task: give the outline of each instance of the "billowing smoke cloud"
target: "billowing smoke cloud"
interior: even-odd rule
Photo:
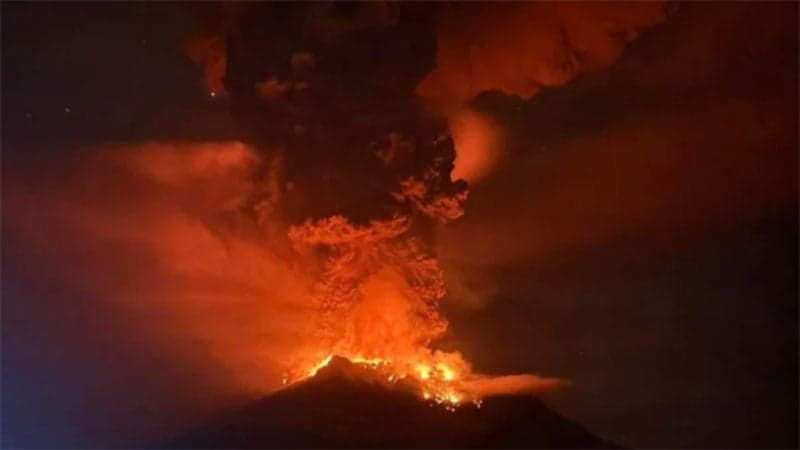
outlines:
[[[233,390],[263,392],[279,383],[284,358],[308,331],[303,328],[309,307],[303,302],[307,281],[287,256],[288,244],[284,234],[270,232],[270,226],[281,228],[279,220],[270,214],[269,204],[275,200],[269,184],[270,170],[269,158],[238,142],[204,143],[153,142],[96,149],[68,161],[53,161],[53,167],[17,176],[4,198],[11,213],[5,226],[34,253],[34,249],[48,253],[56,265],[47,272],[62,279],[68,285],[118,307],[136,336],[147,336],[154,351],[171,346],[169,342],[191,342],[208,355],[210,365],[218,367],[211,377],[227,372],[225,383]],[[54,191],[34,182],[46,173],[59,187]]]
[[[436,67],[417,87],[418,94],[435,102],[446,110],[456,109],[482,92],[495,90],[528,99],[545,88],[562,85],[585,72],[605,68],[614,62],[627,44],[637,37],[640,31],[663,21],[666,15],[665,5],[661,2],[610,3],[594,2],[513,2],[494,4],[458,4],[446,12],[438,33]]]
[[[187,44],[187,53],[206,70],[206,83],[212,93],[235,89],[237,99],[260,97],[283,115],[311,98],[323,114],[364,114],[359,108],[375,100],[391,105],[408,94],[411,87],[436,113],[446,116],[458,153],[453,178],[476,183],[498,163],[504,146],[504,126],[484,113],[471,110],[468,103],[480,94],[491,90],[528,99],[546,88],[564,85],[582,74],[608,68],[642,31],[664,21],[671,6],[661,2],[588,2],[534,2],[487,4],[479,3],[444,5],[415,13],[414,6],[377,3],[360,5],[310,4],[276,8],[267,5],[248,8],[248,14],[273,22],[285,34],[274,38],[287,41],[282,49],[273,49],[264,43],[264,33],[249,29],[251,21],[235,21],[230,11],[219,13],[215,26],[206,24]],[[426,32],[435,33],[435,59],[424,71],[407,65],[408,47],[399,42],[426,40]],[[361,104],[354,110],[334,111],[323,105],[335,99],[345,105],[355,102]],[[369,40],[396,59],[386,62],[364,55],[374,55]],[[295,123],[287,131],[296,134],[311,134],[316,124]],[[421,46],[416,52],[414,61],[424,61],[429,46]],[[227,87],[223,85],[229,59],[235,64]],[[348,85],[350,76],[366,80],[363,86]],[[378,102],[371,107],[370,115],[383,108]],[[286,133],[278,139],[282,147],[287,141]],[[342,98],[333,94],[333,90],[341,90]],[[382,134],[403,130],[387,129]],[[431,20],[438,20],[435,30]],[[392,126],[402,127],[400,120]]]
[[[447,253],[459,254],[474,262],[492,254],[493,262],[548,259],[559,253],[623,236],[641,236],[651,248],[672,244],[672,240],[727,225],[731,219],[751,220],[792,203],[792,178],[779,167],[792,164],[792,150],[796,145],[796,112],[781,98],[781,92],[797,91],[791,74],[765,70],[785,60],[788,51],[778,44],[788,42],[788,26],[775,26],[756,37],[739,36],[736,26],[746,20],[764,28],[767,23],[783,23],[775,18],[778,10],[741,5],[735,8],[688,7],[679,11],[673,31],[657,36],[621,66],[615,66],[614,83],[597,83],[589,80],[577,91],[555,94],[538,107],[532,105],[524,118],[513,119],[514,163],[498,169],[498,178],[473,191],[470,204],[473,214],[442,232],[440,243]],[[593,108],[600,104],[605,114],[592,114],[577,123],[572,108]],[[760,59],[745,61],[733,56],[745,46],[751,46]],[[464,237],[478,234],[485,239],[465,241]],[[773,82],[752,83],[767,78]]]
[[[433,108],[449,117],[449,128],[456,141],[457,156],[453,176],[473,183],[479,181],[495,164],[502,149],[502,128],[488,117],[469,110],[468,103],[482,92],[494,91],[529,99],[545,88],[560,86],[587,72],[595,71],[608,67],[619,57],[626,45],[635,39],[640,31],[666,20],[666,6],[661,2],[613,3],[591,2],[503,2],[490,4],[476,3],[455,5],[444,12],[437,34],[437,51],[435,69],[421,81],[416,90]]]

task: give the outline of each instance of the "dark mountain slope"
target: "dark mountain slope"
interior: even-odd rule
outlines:
[[[534,398],[525,396],[498,396],[485,399],[480,408],[473,404],[464,404],[451,411],[440,405],[423,401],[407,386],[386,384],[370,370],[336,358],[313,378],[259,400],[168,442],[160,443],[157,447],[188,448],[365,448],[470,448],[606,448],[615,446],[592,435],[580,426],[563,418]]]

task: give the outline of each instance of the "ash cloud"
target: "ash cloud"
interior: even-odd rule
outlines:
[[[71,157],[51,158],[48,164],[6,175],[4,187],[4,243],[11,243],[15,267],[36,266],[11,275],[19,284],[37,284],[45,297],[32,296],[24,308],[9,308],[10,322],[4,322],[4,332],[16,337],[23,322],[34,321],[45,324],[56,341],[25,343],[25,347],[65,353],[76,376],[99,381],[96,390],[75,379],[72,389],[86,389],[82,413],[98,420],[103,409],[114,410],[105,423],[125,423],[118,435],[104,435],[108,430],[86,431],[90,436],[113,445],[144,444],[161,432],[174,432],[169,426],[186,426],[210,408],[227,404],[240,396],[266,392],[280,383],[285,357],[304,341],[309,310],[304,301],[309,276],[293,265],[281,221],[264,206],[275,200],[269,190],[270,157],[238,142],[201,143],[157,141],[137,144],[109,145],[77,153]],[[70,408],[68,394],[58,393],[62,403],[48,406],[43,400],[41,408]],[[82,442],[80,437],[61,435],[66,442]],[[70,311],[62,322],[54,311]],[[158,414],[142,414],[141,408],[158,410]],[[4,296],[15,294],[4,283]],[[116,395],[112,406],[104,395]]]
[[[524,2],[495,4],[477,3],[456,4],[447,10],[437,31],[437,53],[435,69],[417,86],[417,93],[447,110],[457,109],[482,92],[494,90],[529,99],[546,87],[557,87],[572,80],[582,73],[600,70],[609,66],[619,57],[626,45],[635,39],[642,30],[663,22],[666,18],[667,8],[663,2],[610,3],[594,2]]]
[[[544,89],[528,102],[493,94],[477,101],[508,128],[504,163],[472,190],[464,218],[438,233],[438,252],[462,294],[477,308],[460,312],[464,324],[450,314],[454,329],[477,330],[487,314],[502,323],[512,322],[522,307],[532,320],[508,333],[498,326],[470,340],[492,340],[494,347],[513,346],[522,340],[543,343],[538,356],[503,354],[522,368],[544,367],[575,382],[573,399],[561,402],[562,410],[629,446],[787,446],[796,442],[796,407],[782,392],[796,393],[797,367],[787,355],[796,353],[797,320],[784,320],[786,314],[796,317],[797,164],[798,132],[797,5],[753,3],[683,3],[666,22],[641,35],[608,70],[582,76],[556,89]],[[475,366],[505,364],[497,358],[476,352]],[[758,409],[772,419],[756,425],[742,411]],[[625,399],[627,411],[609,415],[606,405]],[[654,417],[666,426],[654,432],[651,426]],[[698,431],[689,436],[682,432],[687,426]],[[700,405],[687,412],[686,404]]]
[[[637,38],[641,31],[663,22],[669,10],[664,2],[614,3],[590,2],[457,3],[444,10],[437,31],[437,49],[435,67],[416,87],[416,94],[425,99],[429,108],[447,117],[450,132],[456,140],[456,158],[453,178],[462,178],[473,184],[478,182],[494,169],[504,150],[505,128],[491,117],[472,108],[470,102],[482,93],[494,91],[528,100],[544,89],[561,86],[584,74],[604,69],[613,64],[627,45]]]
[[[619,238],[641,238],[646,247],[660,248],[678,235],[690,239],[726,225],[733,219],[744,222],[776,212],[792,203],[793,176],[780,168],[793,165],[793,148],[797,145],[796,116],[791,100],[796,92],[797,71],[789,68],[792,26],[777,17],[781,8],[744,4],[726,7],[686,6],[627,54],[608,72],[591,75],[559,90],[543,93],[532,103],[509,102],[495,107],[495,113],[509,126],[509,164],[498,167],[496,176],[472,191],[471,214],[442,232],[440,244],[474,262],[490,254],[494,261],[547,260],[565,252]],[[757,36],[742,37],[740,29],[770,28]],[[487,238],[464,245],[464,236],[477,234]],[[745,48],[749,57],[738,56]]]
[[[256,145],[279,149],[284,169],[277,184],[282,200],[280,210],[292,223],[341,215],[357,224],[370,224],[408,210],[417,217],[411,230],[428,248],[435,244],[436,224],[461,217],[461,203],[467,199],[464,180],[475,183],[498,166],[507,136],[500,121],[487,114],[465,108],[476,95],[493,90],[528,99],[545,88],[563,85],[579,75],[609,67],[640,31],[664,21],[668,10],[663,3],[629,4],[576,4],[546,3],[423,7],[379,4],[342,4],[254,5],[225,33],[226,55],[225,87],[229,94],[232,109],[249,131]],[[419,97],[429,106],[435,105],[438,117],[426,114]],[[457,285],[456,292],[468,292]]]

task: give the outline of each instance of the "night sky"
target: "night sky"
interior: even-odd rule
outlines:
[[[664,23],[636,26],[641,32],[620,53],[571,79],[552,83],[529,95],[511,95],[501,87],[478,94],[469,103],[505,130],[504,148],[491,171],[472,184],[463,219],[421,231],[442,261],[449,292],[441,307],[451,326],[438,346],[459,351],[483,373],[533,373],[571,380],[571,388],[544,395],[549,405],[603,437],[630,447],[796,447],[798,442],[798,3],[692,3],[672,7]],[[216,317],[236,323],[250,310],[216,310],[195,314],[156,301],[132,306],[131,299],[153,299],[195,284],[181,277],[178,288],[158,266],[158,255],[108,228],[119,222],[98,220],[92,211],[111,211],[135,230],[170,212],[171,201],[192,217],[203,215],[221,188],[195,180],[175,195],[122,179],[114,165],[86,156],[92,148],[124,153],[144,142],[200,143],[237,140],[261,150],[285,149],[286,176],[295,189],[285,192],[282,215],[290,223],[342,212],[361,220],[382,213],[388,174],[372,158],[375,143],[394,131],[425,140],[446,129],[445,121],[420,103],[414,87],[436,67],[436,31],[449,12],[443,5],[401,5],[398,19],[347,5],[321,11],[312,5],[259,5],[239,15],[207,5],[116,3],[3,3],[2,12],[2,446],[6,447],[76,447],[141,446],[252,395],[232,385],[231,371],[201,334],[182,335],[182,326]],[[225,93],[214,91],[185,50],[187,36],[214,32],[228,33]],[[254,88],[256,81],[295,76],[300,80],[274,98]],[[59,210],[86,206],[87,229],[57,219]],[[310,75],[285,61],[302,50],[316,56]],[[309,38],[308,22],[331,34]],[[174,317],[181,317],[169,333],[155,332]],[[403,174],[418,169],[416,160],[396,169]],[[479,14],[466,20],[482,31]],[[159,249],[157,236],[140,241]],[[423,147],[420,158],[439,149]]]

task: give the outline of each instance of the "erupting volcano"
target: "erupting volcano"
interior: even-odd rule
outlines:
[[[474,448],[721,447],[797,447],[796,269],[797,199],[798,96],[797,2],[555,1],[476,2],[314,1],[245,2],[2,2],[2,293],[2,448],[248,447],[253,448]]]
[[[314,376],[336,356],[377,372],[391,383],[408,380],[418,386],[418,394],[425,399],[432,399],[451,408],[465,401],[480,403],[480,398],[496,389],[526,391],[557,385],[560,381],[539,378],[531,375],[493,378],[473,373],[460,353],[435,350],[430,345],[446,331],[448,321],[440,314],[438,302],[447,294],[443,273],[436,256],[426,250],[425,243],[411,232],[414,222],[431,221],[444,224],[463,215],[462,203],[467,197],[466,185],[450,181],[451,162],[440,157],[436,168],[427,168],[421,182],[411,177],[400,182],[400,190],[392,195],[401,211],[386,220],[372,220],[360,227],[339,215],[290,227],[289,237],[296,251],[310,259],[317,269],[310,299],[316,314],[312,322],[313,344],[295,357],[299,361],[288,369],[282,381],[289,384]]]
[[[447,400],[424,399],[418,398],[419,383],[410,380],[390,381],[369,362],[353,363],[343,358],[333,357],[311,377],[253,403],[220,415],[202,426],[193,429],[174,439],[156,444],[158,448],[483,448],[615,448],[614,444],[598,438],[580,426],[556,414],[538,400],[530,397],[502,395],[456,407]]]

